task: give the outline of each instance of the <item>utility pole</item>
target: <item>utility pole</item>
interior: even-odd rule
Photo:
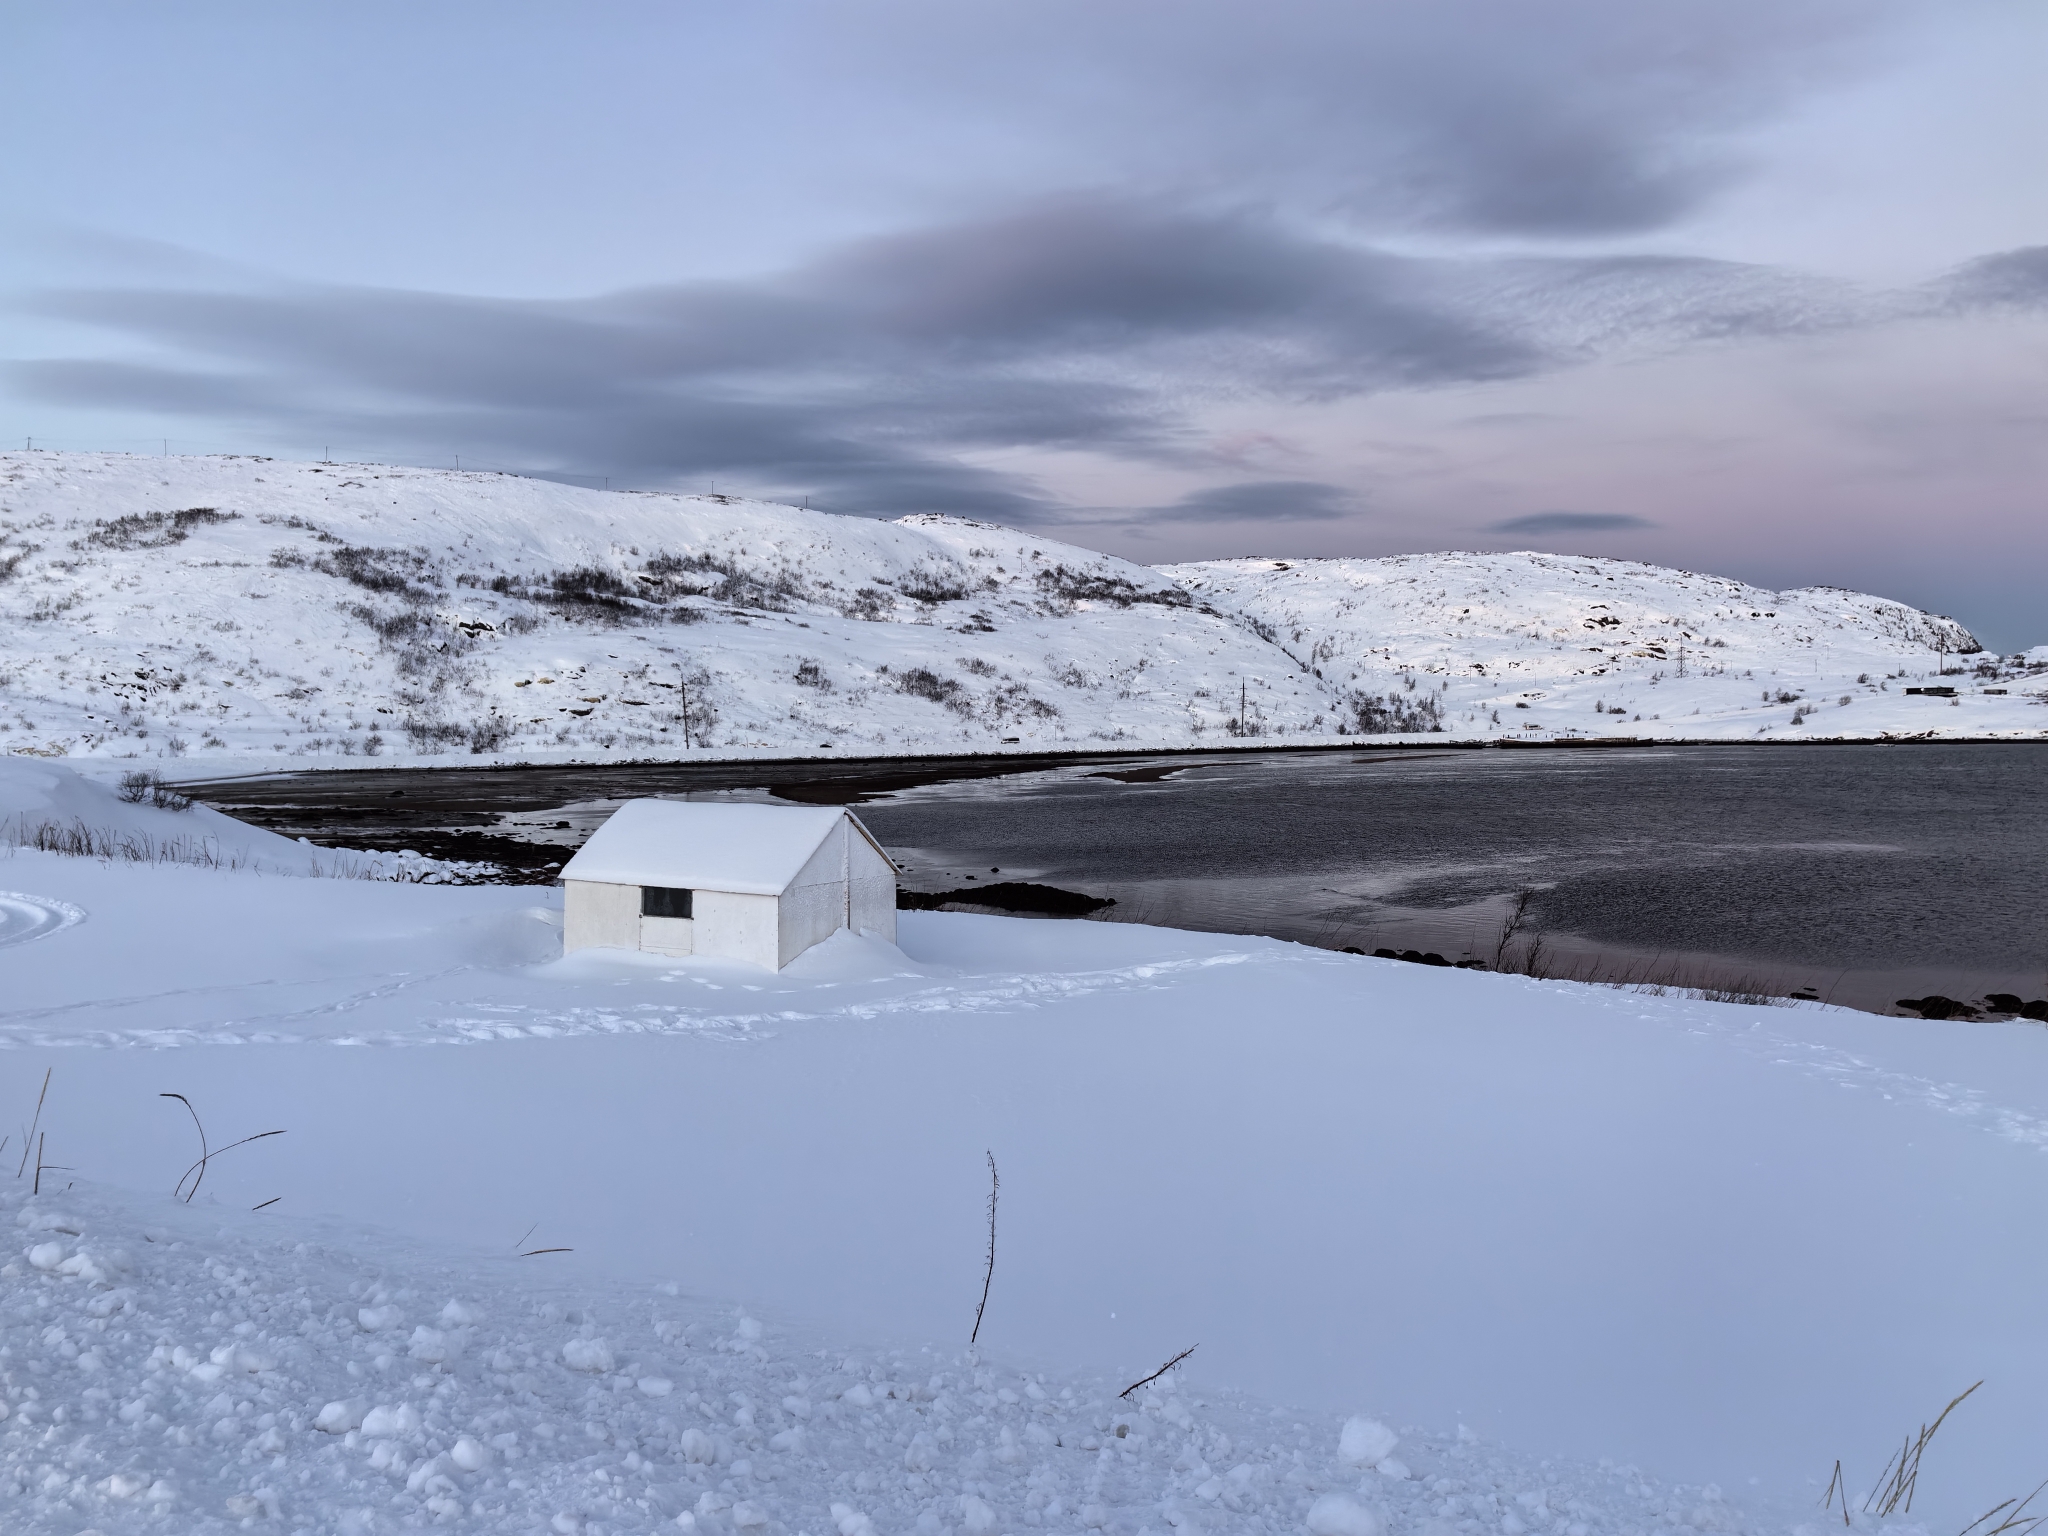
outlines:
[[[686,751],[691,747],[691,733],[688,709],[688,682],[686,669],[679,664],[679,684],[681,695],[681,714]]]

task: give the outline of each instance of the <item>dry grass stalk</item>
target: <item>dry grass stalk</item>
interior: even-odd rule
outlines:
[[[17,1178],[23,1176],[26,1171],[32,1142],[36,1135],[53,1069],[47,1069],[31,1125],[24,1133],[24,1151],[17,1172]]]
[[[1958,1536],[1968,1536],[1984,1527],[1979,1536],[2006,1536],[2010,1533],[2030,1531],[2048,1517],[2039,1515],[2027,1516],[2024,1511],[2044,1489],[2048,1489],[2048,1481],[2044,1481],[2022,1501],[2006,1500],[1964,1529]],[[1999,1519],[1996,1525],[1986,1525],[1995,1518]]]
[[[1824,1500],[1824,1509],[1833,1508],[1838,1492],[1841,1498],[1841,1516],[1843,1524],[1847,1526],[1851,1523],[1849,1511],[1847,1506],[1848,1494],[1840,1459],[1834,1462],[1834,1470]]]
[[[1931,1424],[1923,1424],[1917,1436],[1904,1441],[1900,1452],[1886,1464],[1885,1472],[1881,1472],[1878,1485],[1864,1505],[1865,1512],[1873,1512],[1884,1518],[1899,1512],[1910,1513],[1922,1456],[1926,1447],[1949,1414],[1983,1384],[1981,1380],[1950,1401]]]

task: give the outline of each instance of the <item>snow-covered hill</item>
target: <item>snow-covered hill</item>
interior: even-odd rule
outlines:
[[[1235,561],[1155,570],[1012,529],[933,515],[883,522],[723,497],[606,493],[492,474],[214,457],[0,454],[0,751],[85,757],[317,762],[366,756],[519,760],[1149,748],[1337,741],[1354,734],[1719,736],[2040,733],[2048,724],[2013,671],[2048,689],[2048,665],[1994,667],[1973,654],[1956,686],[1967,708],[1902,693],[1977,647],[1961,627],[1876,598],[1833,592],[1776,594],[1642,565],[1541,555],[1431,555],[1372,561]]]
[[[2038,708],[2048,677],[2040,650],[2005,659],[1987,655],[1963,625],[1881,598],[1827,586],[1776,593],[1724,578],[1618,560],[1524,552],[1424,554],[1375,559],[1235,560],[1163,568],[1201,601],[1239,618],[1343,695],[1388,695],[1457,736],[1500,734],[1713,738],[2042,734],[2048,727]],[[1925,687],[1954,689],[1954,698],[1906,692]]]

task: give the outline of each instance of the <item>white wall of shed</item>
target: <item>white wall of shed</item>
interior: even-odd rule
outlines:
[[[843,816],[806,862],[782,897],[779,922],[778,966],[784,966],[846,924],[848,897],[845,877],[849,828]]]
[[[869,934],[895,944],[897,937],[897,881],[894,865],[850,824],[844,827],[847,839],[850,910],[848,925],[854,932]]]
[[[693,894],[693,942],[696,955],[741,960],[763,966],[771,971],[780,969],[779,897],[698,889]]]
[[[642,915],[640,919],[639,948],[644,951],[674,957],[683,957],[695,953],[694,920]]]
[[[564,881],[564,954],[595,947],[637,950],[641,946],[641,890],[639,886],[574,880]]]

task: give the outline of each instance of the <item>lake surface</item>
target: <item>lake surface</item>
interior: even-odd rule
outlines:
[[[997,879],[1036,881],[1115,899],[1107,918],[1270,935],[1331,947],[1433,950],[1452,960],[1511,961],[1540,938],[1544,968],[1554,973],[1812,990],[1848,1005],[1885,1010],[1898,997],[2048,996],[2048,745],[1903,745],[1261,753],[957,763],[718,765],[714,767],[317,774],[213,786],[203,797],[234,814],[326,842],[490,856],[491,845],[519,846],[536,874],[581,840],[620,799],[651,793],[850,803],[906,867],[906,887],[939,891]],[[1502,921],[1520,892],[1530,892],[1521,931],[1502,951]]]

